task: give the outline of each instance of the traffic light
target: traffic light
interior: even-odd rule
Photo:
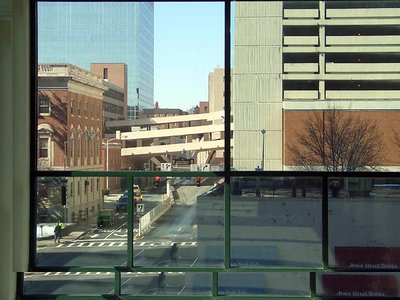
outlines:
[[[160,176],[155,176],[154,181],[155,179],[155,186],[158,187],[159,187],[160,183]]]
[[[201,185],[201,177],[196,177],[196,185],[199,186]]]
[[[66,205],[67,195],[67,187],[64,185],[62,185],[61,188],[61,203],[64,207]]]

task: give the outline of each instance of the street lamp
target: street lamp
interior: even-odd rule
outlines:
[[[116,138],[106,139],[106,171],[109,171],[109,142],[116,140],[120,140],[121,139],[120,135],[120,131],[116,131]],[[109,178],[107,175],[106,180],[106,188],[108,191],[109,185]]]
[[[261,166],[261,170],[264,171],[264,150],[265,140],[265,136],[266,130],[264,129],[261,130],[262,136],[262,157]]]

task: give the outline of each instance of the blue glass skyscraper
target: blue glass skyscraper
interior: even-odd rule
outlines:
[[[152,108],[154,104],[154,3],[141,2],[38,2],[38,60],[39,64],[54,63],[69,63],[90,71],[90,63],[125,63],[128,68],[128,117],[135,118],[137,105],[141,108]]]

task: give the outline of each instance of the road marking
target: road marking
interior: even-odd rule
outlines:
[[[178,230],[179,233],[182,229],[182,228],[181,226]]]
[[[179,295],[182,293],[185,288],[185,287],[184,285],[178,294]]]
[[[95,238],[95,237],[99,236],[99,234],[95,234],[90,236],[91,238]]]
[[[198,258],[198,256],[193,263],[192,262],[191,267],[197,262]]]
[[[47,276],[49,275],[52,274],[52,272],[48,272],[43,275]]]
[[[108,237],[109,237],[115,232],[127,224],[127,222],[124,223],[115,230],[105,237],[106,240]]]
[[[87,247],[119,247],[126,246],[128,242],[124,241],[116,241],[110,242],[107,240],[95,241],[91,241],[79,242],[79,239],[77,242],[65,244],[61,244],[54,247],[80,247],[78,248]],[[152,243],[142,241],[144,242],[133,242],[134,247],[165,247],[170,246],[170,243],[164,242],[158,242]],[[189,242],[180,242],[179,245],[182,246],[188,247],[197,245],[197,242],[193,242],[187,241]]]

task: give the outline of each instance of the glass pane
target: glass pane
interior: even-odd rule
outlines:
[[[399,274],[395,273],[339,273],[327,274],[317,273],[317,279],[316,292],[318,296],[327,297],[348,297],[364,299],[365,298],[373,298],[400,297],[399,289],[400,279]]]
[[[170,296],[175,295],[179,296],[202,295],[211,295],[211,279],[212,277],[210,273],[187,273],[181,272],[177,273],[169,272],[159,272],[155,273],[122,273],[122,284],[121,291],[122,295],[161,295]]]
[[[52,109],[46,115],[42,106],[37,117],[39,138],[46,137],[49,141],[49,156],[38,156],[38,170],[167,170],[195,170],[210,171],[223,169],[224,129],[224,72],[223,66],[224,40],[224,12],[223,3],[83,2],[38,2],[38,83],[37,98],[46,100]]]
[[[38,272],[34,273],[24,273],[24,288],[23,290],[24,296],[53,295],[98,295],[102,294],[105,295],[114,294],[114,272],[108,272],[43,272],[41,273]]]
[[[247,295],[262,296],[275,296],[279,297],[286,296],[297,296],[310,297],[309,284],[309,273],[295,273],[297,272],[289,273],[269,273],[248,272],[244,273],[219,273],[218,289],[219,295],[238,295],[243,296]]]
[[[145,195],[144,199],[149,198],[148,202],[144,201],[143,212],[139,212],[139,206],[137,206],[134,227],[134,265],[145,267],[156,266],[161,268],[177,266],[181,267],[222,266],[224,262],[224,213],[223,182],[220,178],[190,177],[158,177],[141,179],[153,182],[154,186],[149,195]]]
[[[384,268],[395,269],[400,268],[400,245],[398,241],[396,228],[400,227],[400,221],[398,217],[400,213],[400,180],[396,178],[377,178],[342,177],[329,179],[329,243],[330,251],[329,264],[334,267],[360,269],[380,269]]]
[[[231,266],[250,267],[322,267],[322,244],[321,205],[322,199],[320,178],[306,177],[234,177],[231,182]]]
[[[393,21],[399,14],[400,1],[294,1],[236,1],[232,14],[232,97],[233,135],[233,167],[238,170],[308,170],[353,171],[371,170],[378,171],[397,171],[400,164],[399,153],[399,114],[400,108],[399,95],[400,87],[398,74],[400,69],[398,45],[400,37],[399,25]]]
[[[118,208],[126,186],[126,181],[118,177],[108,177],[111,193],[104,194],[105,178],[99,177],[42,177],[37,179],[37,230],[36,234],[37,240],[37,251],[36,262],[38,266],[117,266],[125,264],[127,251],[127,218],[126,213],[120,212]]]

